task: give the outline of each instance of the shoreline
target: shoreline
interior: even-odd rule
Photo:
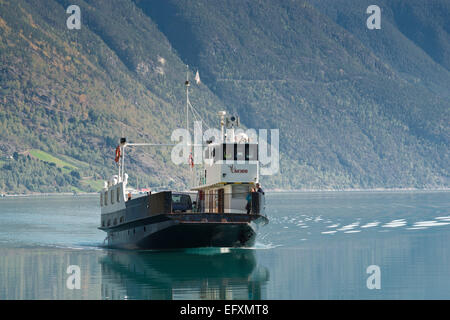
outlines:
[[[55,196],[91,196],[100,194],[97,192],[87,193],[76,193],[76,194],[68,192],[63,192],[61,193],[41,193],[21,194],[1,194],[0,199],[2,198],[17,197],[36,197]]]
[[[450,188],[367,188],[369,189],[357,188],[353,189],[349,188],[344,189],[267,189],[266,193],[267,192],[274,193],[298,193],[321,192],[410,192],[419,191],[423,192],[444,191],[450,191]]]
[[[321,193],[344,192],[449,192],[450,188],[426,188],[421,189],[417,188],[383,188],[361,189],[281,189],[275,188],[277,189],[266,189],[265,192],[268,193]],[[63,192],[61,193],[42,193],[20,194],[0,194],[0,198],[25,197],[35,197],[58,196],[91,196],[98,195],[99,192],[90,192],[79,193]]]

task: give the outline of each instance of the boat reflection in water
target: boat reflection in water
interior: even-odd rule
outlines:
[[[100,259],[102,275],[102,299],[108,299],[247,299],[261,299],[265,284],[269,279],[269,271],[264,267],[258,266],[253,250],[239,249],[207,248],[194,250],[174,251],[139,251],[135,252],[125,251],[112,251]]]

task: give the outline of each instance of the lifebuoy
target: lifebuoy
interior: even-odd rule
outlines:
[[[115,152],[115,162],[119,162],[119,161],[121,154],[120,146],[117,146]]]

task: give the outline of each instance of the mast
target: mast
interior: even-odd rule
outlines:
[[[186,75],[186,79],[185,83],[186,89],[186,129],[189,133],[189,88],[190,84],[189,79],[189,68],[187,64],[186,67],[187,68]]]
[[[190,85],[189,78],[189,67],[190,66],[186,65],[187,70],[186,71],[186,79],[185,83],[186,89],[186,129],[189,134],[189,108],[190,104],[189,97],[189,89]],[[191,186],[193,185],[194,177],[195,173],[192,167],[191,168],[192,173],[191,178]],[[192,155],[192,145],[191,147],[191,151],[190,158]]]
[[[124,160],[125,156],[125,145],[123,145],[122,148],[122,173],[121,171],[122,175],[122,181],[124,181],[125,164]]]
[[[122,126],[122,137],[119,144],[120,150],[120,158],[118,162],[119,170],[119,181],[124,181],[125,177],[125,147],[142,146],[176,146],[176,144],[171,144],[149,143],[127,143],[126,139],[123,135],[123,123]],[[189,107],[192,107],[189,100],[189,89],[190,85],[189,76],[189,67],[190,66],[186,65],[186,79],[185,83],[186,91],[186,129],[189,133]],[[191,153],[193,146],[197,146],[197,144],[188,143],[191,147]],[[138,187],[138,179],[136,187]],[[200,146],[204,146],[201,143]]]
[[[125,160],[124,162],[125,154],[126,138],[124,137],[123,136],[120,140],[121,155],[121,159],[119,159],[119,177],[120,181],[124,181],[125,165]]]

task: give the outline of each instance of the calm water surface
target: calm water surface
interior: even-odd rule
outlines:
[[[5,198],[0,199],[0,299],[450,299],[450,192],[320,192],[310,193],[266,194],[267,208],[270,224],[261,229],[255,247],[251,249],[194,249],[179,251],[149,251],[135,252],[107,249],[101,246],[106,235],[97,229],[100,211],[97,196]],[[81,290],[69,290],[66,286],[68,265],[78,265],[81,270]],[[369,265],[378,265],[381,271],[381,290],[368,290],[366,283],[369,274],[365,272]]]

